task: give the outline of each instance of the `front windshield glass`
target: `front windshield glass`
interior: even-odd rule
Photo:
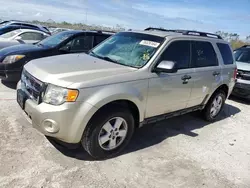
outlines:
[[[234,53],[234,54],[236,61],[247,63],[250,63],[250,49],[246,49],[248,50],[236,50]]]
[[[165,39],[157,36],[128,32],[121,32],[111,37],[92,50],[90,53],[90,55],[109,61],[127,66],[139,68],[145,65],[149,61],[163,41]]]
[[[0,37],[3,38],[7,39],[12,37],[18,34],[19,32],[20,34],[20,30],[15,30],[10,32],[9,32],[2,35]]]
[[[43,40],[36,44],[39,45],[50,47],[54,47],[60,44],[64,41],[66,40],[74,34],[75,33],[69,32],[61,32],[63,33],[59,33],[51,36]]]

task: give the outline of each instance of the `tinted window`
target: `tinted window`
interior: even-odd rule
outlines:
[[[108,35],[100,35],[98,36],[99,35],[95,36],[95,45],[97,45],[109,37]]]
[[[219,49],[223,59],[225,65],[233,64],[234,62],[232,53],[230,48],[228,44],[218,43],[217,44],[217,45]]]
[[[19,35],[22,39],[23,40],[42,40],[44,38],[43,34],[39,33],[27,32],[28,33],[24,33],[20,35]]]
[[[217,57],[213,47],[211,43],[210,42],[196,41],[194,42],[192,42],[192,67],[202,67],[217,66],[218,64]]]
[[[74,52],[78,52],[87,51],[91,49],[93,44],[93,36],[81,36],[74,38],[71,43],[71,51]]]
[[[174,61],[177,63],[177,68],[180,69],[184,69],[189,67],[190,59],[190,42],[188,41],[175,41],[177,42],[172,42],[163,53],[161,57],[161,60]]]
[[[242,48],[244,49],[239,49],[234,52],[234,54],[236,61],[238,61],[246,63],[250,63],[250,49]]]

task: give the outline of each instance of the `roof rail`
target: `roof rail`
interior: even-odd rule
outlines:
[[[156,30],[160,31],[171,32],[182,33],[184,35],[190,35],[206,37],[215,38],[221,39],[223,38],[219,35],[211,33],[197,31],[187,30],[168,30],[163,28],[159,28],[149,27],[150,28],[146,28],[145,31]]]
[[[85,30],[87,29],[82,29],[85,31],[96,31],[98,33],[108,32],[111,33],[118,33],[114,31],[105,30],[101,30],[91,29],[87,30],[89,29]]]

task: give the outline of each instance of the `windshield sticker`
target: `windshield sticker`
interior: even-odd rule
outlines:
[[[155,48],[157,48],[160,44],[160,43],[152,41],[144,40],[143,40],[139,43],[140,45],[149,46]]]
[[[150,53],[147,51],[143,53],[142,60],[144,61],[148,61],[150,58]]]

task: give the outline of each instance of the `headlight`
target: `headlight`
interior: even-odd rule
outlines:
[[[76,90],[68,89],[53,85],[49,84],[47,87],[45,94],[43,98],[43,102],[54,105],[60,105],[64,103],[65,102],[72,102],[76,101],[76,100],[78,96],[78,90]]]
[[[7,64],[11,64],[25,57],[25,55],[12,55],[8,56],[4,59],[2,63]]]

